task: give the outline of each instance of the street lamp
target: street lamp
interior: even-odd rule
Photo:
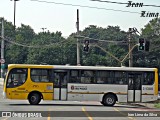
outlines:
[[[18,0],[14,0],[14,28],[15,31],[15,20],[16,8],[16,1],[20,1]],[[13,1],[13,0],[10,0],[12,1]]]

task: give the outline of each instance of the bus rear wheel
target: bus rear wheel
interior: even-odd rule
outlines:
[[[40,100],[41,102],[41,98],[40,94],[36,93],[31,93],[28,98],[29,102],[31,105],[35,105],[39,104]]]
[[[109,95],[105,95],[103,99],[102,104],[105,106],[112,106],[116,103],[116,99],[115,95],[111,94],[107,94]]]

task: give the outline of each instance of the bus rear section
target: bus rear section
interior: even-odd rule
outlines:
[[[105,69],[87,70],[70,70],[70,81],[68,84],[68,99],[71,100],[92,101],[101,101],[103,105],[112,106],[117,102],[115,101],[127,103],[146,102],[153,101],[157,100],[158,94],[158,84],[157,69],[149,69],[129,68],[128,69],[124,68],[115,68],[112,70],[108,70],[110,69],[104,70]]]

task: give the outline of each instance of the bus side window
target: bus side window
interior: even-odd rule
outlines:
[[[97,83],[102,83],[100,84],[104,83],[104,82],[103,78],[99,78],[101,77],[97,78]]]
[[[88,84],[92,84],[96,83],[95,76],[96,75],[95,71],[91,70],[81,70],[81,74],[80,75],[81,79],[81,83]]]
[[[115,71],[114,74],[115,75],[114,82],[116,84],[127,84],[126,76],[126,72],[124,71]]]
[[[49,69],[42,69],[38,68],[40,69],[33,68],[32,70],[31,68],[31,80],[34,82],[51,82],[51,78],[52,78],[51,74],[51,70]]]
[[[79,71],[77,70],[72,70],[70,71],[70,75],[69,82],[72,83],[80,83]]]
[[[144,75],[143,85],[152,85],[154,82],[154,73],[152,72],[145,72]]]

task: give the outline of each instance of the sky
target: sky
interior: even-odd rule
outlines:
[[[82,31],[87,27],[90,25],[95,25],[99,27],[107,28],[108,25],[113,26],[119,26],[121,30],[128,31],[129,28],[135,27],[140,31],[148,22],[154,18],[155,17],[140,17],[141,15],[141,11],[145,11],[151,13],[159,13],[160,16],[160,7],[151,7],[147,6],[139,7],[125,7],[128,5],[124,4],[117,4],[87,0],[20,0],[16,2],[16,12],[15,21],[16,27],[20,27],[22,23],[23,24],[28,25],[32,27],[36,33],[44,31],[41,29],[43,28],[47,28],[44,30],[52,32],[60,31],[62,32],[62,36],[66,37],[70,35],[71,33],[75,33],[77,31],[76,27],[77,15],[77,9],[79,9],[79,29]],[[14,22],[14,0],[0,0],[0,17],[4,17],[8,22]],[[145,5],[155,5],[160,6],[160,0],[109,0],[107,1],[128,3],[128,1],[131,1],[135,3],[142,3]],[[66,5],[58,4],[56,3],[62,3]],[[90,6],[88,7],[81,7],[83,6]],[[90,7],[97,7],[95,8],[88,8]],[[103,9],[96,9],[98,8],[105,8]],[[130,11],[128,12],[121,12],[123,11]]]

